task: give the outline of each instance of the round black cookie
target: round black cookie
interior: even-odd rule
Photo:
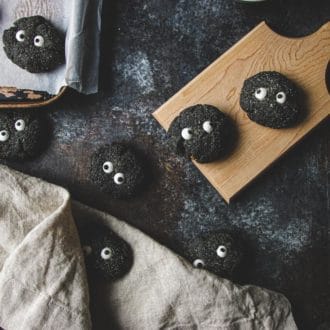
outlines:
[[[243,249],[243,243],[237,235],[225,232],[214,232],[207,235],[199,237],[189,247],[188,256],[194,267],[199,268],[203,268],[220,276],[220,277],[231,278],[234,274],[241,264],[244,256]]]
[[[14,63],[20,67],[32,73],[37,73],[50,71],[65,61],[64,48],[64,39],[51,23],[41,16],[33,16],[21,18],[14,22],[12,27],[3,32],[3,38],[4,50],[8,58]]]
[[[107,227],[99,224],[90,224],[81,229],[80,236],[81,244],[84,252],[87,271],[91,275],[97,275],[107,280],[115,280],[122,277],[129,272],[133,262],[133,252],[129,244]]]
[[[178,154],[195,160],[200,163],[207,163],[217,160],[225,155],[231,147],[234,134],[232,124],[225,114],[215,107],[210,105],[199,105],[189,107],[182,111],[179,116],[174,119],[169,128],[168,133],[170,137],[170,142],[173,146]]]
[[[258,124],[272,128],[284,128],[292,126],[297,123],[302,112],[301,92],[293,82],[280,73],[272,71],[264,71],[266,72],[261,72],[247,79],[244,83],[240,96],[240,103],[241,107],[247,114],[250,119]]]
[[[49,139],[49,133],[47,120],[38,110],[0,110],[0,159],[13,160],[22,160],[31,159],[39,155],[43,151],[47,144]]]
[[[102,147],[93,154],[92,157],[90,169],[90,176],[92,181],[103,191],[110,194],[115,198],[119,198],[123,199],[133,197],[141,188],[145,182],[145,173],[143,163],[136,151],[132,147],[125,144],[116,142]]]

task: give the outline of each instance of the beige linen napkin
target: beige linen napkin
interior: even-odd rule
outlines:
[[[134,252],[134,263],[129,273],[123,278],[111,284],[94,280],[90,284],[91,298],[90,311],[87,280],[77,231],[71,212],[69,195],[64,189],[0,166],[0,326],[6,330],[33,329],[88,329],[92,328],[90,312],[92,316],[94,329],[277,329],[296,329],[289,303],[283,295],[254,286],[238,286],[229,281],[217,277],[205,271],[192,268],[190,264],[139,231],[109,215],[97,211],[77,203],[73,204],[73,215],[79,227],[87,221],[105,224],[130,244]]]

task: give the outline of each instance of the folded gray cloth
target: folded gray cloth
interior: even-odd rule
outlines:
[[[91,314],[94,329],[286,329],[297,329],[292,316],[289,302],[283,295],[254,286],[239,286],[201,270],[192,268],[189,263],[137,230],[109,215],[99,212],[77,203],[73,203],[73,216],[71,211],[69,195],[64,189],[0,166],[0,326],[7,330],[34,329],[92,329]],[[134,263],[129,273],[121,279],[113,283],[96,282],[90,284],[91,297],[90,298],[84,262],[74,217],[79,227],[89,221],[95,221],[109,227],[132,246],[134,254]]]

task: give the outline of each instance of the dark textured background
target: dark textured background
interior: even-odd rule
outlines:
[[[330,0],[281,0],[255,5],[246,5],[228,0],[104,0],[103,27],[100,90],[99,95],[85,96],[70,92],[50,108],[54,137],[47,152],[38,160],[23,164],[9,164],[15,168],[69,188],[74,198],[111,213],[139,228],[180,254],[184,255],[193,239],[201,233],[219,229],[233,229],[241,231],[249,243],[254,259],[241,277],[241,281],[261,285],[284,293],[292,303],[296,320],[301,329],[314,329],[323,322],[330,321],[330,303],[329,146],[329,121],[323,124],[258,179],[228,206],[191,163],[175,156],[167,146],[165,132],[151,116],[153,111],[262,20],[266,20],[276,31],[289,36],[303,36],[314,31],[330,18]],[[100,145],[119,139],[130,140],[148,156],[153,170],[149,173],[153,182],[144,194],[129,202],[112,201],[109,197],[98,192],[88,181],[88,166],[91,153]]]

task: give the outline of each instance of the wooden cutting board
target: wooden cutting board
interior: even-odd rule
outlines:
[[[293,39],[281,36],[273,32],[263,21],[230,49],[220,57],[152,114],[167,131],[173,119],[186,107],[197,104],[209,104],[218,107],[235,121],[239,132],[239,139],[237,147],[229,157],[223,160],[207,164],[194,163],[226,201],[229,203],[233,197],[293,146],[330,114],[330,97],[327,89],[325,76],[330,59],[330,21],[322,26],[318,31],[306,37]],[[278,71],[296,82],[306,92],[308,113],[304,121],[294,128],[276,130],[261,126],[251,121],[240,107],[239,102],[239,96],[244,80],[261,71]]]

